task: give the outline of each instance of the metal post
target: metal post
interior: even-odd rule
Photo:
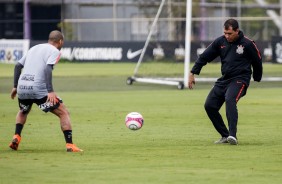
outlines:
[[[280,25],[280,36],[282,36],[282,0],[280,0],[280,22],[281,20]]]
[[[222,17],[226,17],[226,2],[227,1],[223,0],[222,5]],[[223,19],[222,21],[224,21]]]
[[[61,5],[61,32],[65,34],[67,33],[64,33],[64,0],[62,0]]]
[[[77,23],[77,41],[81,41],[82,37],[81,34],[81,24]],[[81,14],[81,6],[79,3],[77,13],[77,19],[79,19]]]
[[[116,11],[117,5],[116,0],[113,0],[113,37],[114,41],[117,41],[117,21],[116,23],[117,15],[117,9]]]
[[[206,37],[206,33],[207,21],[203,20],[201,20],[201,24],[200,35],[200,39],[201,41],[205,41],[207,36]],[[200,7],[201,17],[206,17],[206,7],[202,6]],[[206,0],[201,0],[201,3],[204,3],[202,4],[206,3]]]
[[[171,0],[168,0],[168,9],[169,23],[169,27],[168,32],[169,30],[168,36],[168,40],[171,41],[173,40],[173,35],[172,37],[173,33],[172,35],[174,29],[173,29],[172,14],[172,6],[171,8],[172,5]]]
[[[30,13],[29,0],[24,0],[24,39],[30,39],[31,37],[31,33],[30,29],[31,25],[30,17]]]
[[[237,17],[241,17],[241,4],[242,6],[241,0],[237,0]],[[241,25],[241,19],[239,19],[239,25]]]
[[[190,58],[191,52],[191,36],[192,18],[192,0],[187,0],[186,11],[186,26],[185,43],[185,53],[184,70],[184,85],[187,89],[188,85],[190,69],[189,66],[190,65],[190,61],[191,57]]]

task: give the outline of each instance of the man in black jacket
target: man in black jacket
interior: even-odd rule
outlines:
[[[262,77],[262,60],[260,52],[254,42],[246,37],[245,37],[243,33],[239,28],[238,22],[234,19],[228,19],[224,24],[224,35],[219,37],[213,41],[201,55],[200,55],[192,69],[189,76],[189,84],[188,82],[189,89],[193,89],[193,85],[195,84],[195,79],[194,74],[199,75],[203,66],[212,61],[219,56],[221,60],[221,70],[222,76],[216,81],[207,98],[205,104],[205,109],[215,128],[221,136],[219,140],[215,142],[216,144],[225,143],[229,143],[232,145],[238,145],[237,135],[236,137],[237,129],[238,116],[237,103],[239,99],[245,95],[251,79],[252,73],[254,81],[260,82]],[[226,116],[227,116],[229,131],[226,127],[219,111],[224,102],[226,106]]]

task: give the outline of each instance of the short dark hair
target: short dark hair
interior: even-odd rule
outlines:
[[[49,35],[49,41],[55,42],[59,42],[59,41],[64,39],[64,38],[63,34],[59,31],[57,30],[53,30],[55,31],[51,31]]]
[[[237,20],[233,19],[229,19],[225,21],[224,26],[224,27],[226,30],[230,27],[232,27],[232,30],[237,31],[235,30],[239,29],[239,25]]]

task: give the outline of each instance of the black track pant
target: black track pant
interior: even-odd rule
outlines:
[[[231,136],[236,137],[237,129],[238,116],[237,103],[241,97],[242,97],[246,94],[247,88],[247,87],[243,82],[239,81],[234,81],[225,86],[214,86],[207,97],[205,104],[205,109],[207,113],[215,128],[222,137],[226,137]],[[225,101],[226,109],[226,116],[228,121],[229,131],[227,128],[219,112],[219,111],[222,106]]]

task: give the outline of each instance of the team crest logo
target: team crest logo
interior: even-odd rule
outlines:
[[[245,53],[244,52],[244,46],[240,45],[238,45],[237,48],[236,53],[241,54]]]

